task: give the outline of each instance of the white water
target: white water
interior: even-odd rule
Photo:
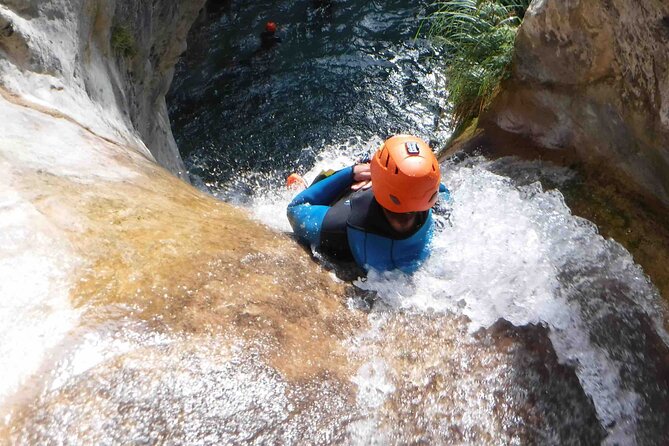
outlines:
[[[326,150],[317,157],[313,167],[306,172],[298,172],[309,185],[320,172],[331,169],[337,170],[351,165],[357,159],[367,153],[372,153],[383,142],[379,137],[367,141],[359,139],[342,144],[328,146]],[[292,232],[286,213],[286,206],[297,192],[283,188],[278,189],[259,189],[253,199],[251,209],[253,217],[259,221],[276,230],[287,232]]]
[[[0,414],[5,412],[17,390],[38,391],[49,370],[62,352],[63,345],[71,331],[78,325],[81,311],[73,307],[70,296],[75,271],[82,266],[82,262],[64,235],[65,230],[82,232],[84,228],[78,216],[63,208],[57,197],[36,188],[30,181],[37,176],[63,178],[84,184],[102,180],[119,181],[131,179],[139,174],[114,160],[119,156],[112,144],[93,138],[90,133],[65,119],[56,119],[31,109],[1,100],[3,113],[0,128],[0,225],[0,359]],[[141,155],[130,153],[122,157],[130,159]]]
[[[560,282],[558,276],[567,263],[577,263],[583,268],[606,259],[611,264],[604,270],[626,283],[636,283],[644,297],[657,298],[656,293],[627,253],[618,245],[601,237],[591,223],[571,215],[558,191],[543,192],[538,183],[519,188],[507,179],[477,166],[447,170],[445,178],[453,193],[452,226],[435,237],[433,254],[422,270],[411,280],[372,273],[366,282],[357,282],[361,288],[378,291],[384,302],[393,307],[461,313],[470,318],[470,331],[489,327],[501,317],[519,327],[531,323],[546,323],[550,328],[550,338],[562,363],[575,363],[578,377],[586,393],[592,397],[599,417],[604,426],[615,425],[610,440],[633,443],[638,395],[623,388],[618,375],[619,364],[610,359],[606,351],[590,343],[587,322],[582,320],[578,299],[589,296],[570,296],[571,291]]]
[[[70,275],[79,261],[66,244],[58,237],[58,233],[30,202],[24,199],[11,186],[13,177],[8,169],[4,169],[0,160],[0,212],[3,216],[0,222],[0,308],[0,355],[2,362],[0,369],[0,408],[4,408],[5,400],[21,386],[26,384],[29,377],[42,367],[50,349],[55,348],[78,322],[79,312],[72,307],[69,299]]]
[[[633,328],[639,315],[645,315],[663,341],[669,340],[661,322],[664,309],[658,292],[626,250],[613,240],[605,240],[590,221],[572,215],[559,190],[544,191],[534,177],[549,177],[553,183],[562,184],[574,175],[567,169],[507,158],[492,163],[479,157],[457,165],[447,164],[443,169],[443,180],[452,193],[450,223],[434,237],[432,256],[412,278],[399,273],[369,273],[368,278],[354,282],[360,289],[376,292],[386,308],[427,314],[434,312],[467,316],[470,333],[489,327],[501,317],[514,325],[543,324],[549,328],[549,336],[560,362],[573,366],[583,389],[592,399],[600,422],[608,431],[607,444],[635,444],[638,410],[643,404],[643,396],[634,391],[632,384],[622,381],[620,373],[621,363],[614,358],[631,356],[612,338],[593,342],[599,328],[611,318]],[[368,409],[378,408],[382,403],[379,399],[393,392],[393,387],[387,376],[391,372],[381,357],[371,357],[354,378],[359,390],[358,404]],[[284,208],[294,193],[277,191],[258,194],[253,207],[256,218],[276,229],[290,231]],[[354,157],[346,157],[346,147],[334,147],[304,177],[309,181],[324,167],[340,168],[353,162]],[[373,419],[357,423],[355,437],[367,442],[377,434]],[[383,320],[372,311],[370,318],[377,332]],[[498,174],[493,171],[510,172],[517,180]],[[366,146],[372,150],[378,142],[370,141]]]

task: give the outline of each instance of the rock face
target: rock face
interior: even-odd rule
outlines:
[[[204,1],[43,1],[9,0],[0,4],[0,301],[0,443],[21,444],[13,431],[32,410],[37,393],[59,389],[64,382],[130,351],[144,350],[138,359],[159,352],[168,344],[185,342],[203,366],[202,379],[209,378],[213,356],[238,374],[239,381],[249,383],[251,369],[279,382],[304,381],[340,388],[337,401],[346,400],[352,389],[337,376],[349,366],[342,346],[362,317],[349,314],[342,299],[347,287],[335,281],[289,238],[250,220],[243,212],[202,193],[174,177],[154,161],[181,175],[185,174],[169,128],[164,98],[178,54],[182,51],[188,27]],[[183,352],[177,348],[170,369],[178,372],[183,365]],[[126,399],[125,376],[114,386]],[[221,380],[233,373],[220,369]],[[323,395],[314,388],[314,399]],[[238,398],[248,397],[243,388]]]
[[[197,378],[206,381],[214,374],[223,380],[218,384],[234,388],[227,398],[246,398],[246,390],[237,390],[240,381],[252,386],[255,373],[283,384],[304,381],[338,388],[338,405],[353,391],[340,377],[350,374],[344,343],[362,320],[362,315],[350,314],[343,302],[346,285],[335,281],[289,238],[250,220],[242,211],[195,190],[132,149],[100,137],[64,116],[42,108],[37,110],[17,97],[1,98],[0,147],[0,350],[4,365],[0,371],[0,443],[31,444],[33,439],[11,440],[15,428],[38,406],[35,399],[41,391],[51,392],[85,371],[116,369],[116,359],[134,350],[138,355],[120,369],[113,386],[125,400],[135,363],[153,355],[165,359],[164,347],[181,345],[190,351],[198,364],[186,365],[181,347],[169,354],[171,363],[150,366],[141,376],[168,368],[179,375],[190,367],[202,367]],[[189,377],[182,388],[188,393],[193,380]],[[171,376],[160,388],[172,388]],[[35,435],[37,430],[27,427],[27,436]],[[323,396],[316,388],[313,399]]]
[[[571,153],[591,165],[601,166],[624,179],[634,189],[669,205],[669,3],[658,0],[643,0],[636,2],[621,0],[584,1],[580,0],[535,0],[528,11],[516,39],[516,53],[512,78],[506,82],[488,114],[482,118],[483,125],[494,125],[508,132],[528,137],[540,148]]]
[[[0,5],[0,85],[8,91],[36,104],[49,107],[68,116],[97,135],[128,146],[152,158],[178,176],[188,179],[171,132],[164,97],[171,82],[174,64],[185,48],[186,34],[205,0],[184,1],[164,0],[140,3],[128,0],[5,0]]]

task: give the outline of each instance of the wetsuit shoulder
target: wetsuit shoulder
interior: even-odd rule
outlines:
[[[329,209],[324,218],[321,231],[320,248],[323,254],[330,256],[338,260],[348,261],[353,259],[352,254],[349,247],[347,231],[348,223],[351,216],[351,194],[347,194],[341,198]]]

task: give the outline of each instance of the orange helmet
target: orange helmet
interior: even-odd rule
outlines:
[[[276,32],[277,27],[276,23],[272,21],[268,21],[265,26],[265,30],[268,32],[272,33]]]
[[[417,137],[408,135],[396,135],[385,141],[372,158],[371,163],[371,175],[374,197],[381,206],[392,212],[401,213],[427,210],[434,205],[437,199],[440,181],[440,171],[438,162],[431,149],[424,141]]]

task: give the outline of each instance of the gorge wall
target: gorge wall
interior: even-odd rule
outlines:
[[[645,0],[634,2],[623,0],[584,1],[580,0],[534,0],[529,8],[516,38],[512,77],[504,83],[489,112],[480,118],[480,127],[496,129],[529,138],[536,147],[578,158],[590,166],[606,170],[623,179],[626,185],[669,206],[669,3],[658,0]]]
[[[47,107],[66,116],[100,136],[122,144],[144,154],[183,179],[187,176],[171,131],[164,97],[171,83],[174,65],[185,48],[187,32],[205,0],[181,2],[167,0],[150,2],[136,2],[128,0],[79,0],[75,1],[5,0],[0,3],[0,85],[6,94],[16,95],[33,104]]]

